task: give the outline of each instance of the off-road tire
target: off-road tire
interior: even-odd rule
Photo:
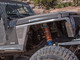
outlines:
[[[57,46],[48,46],[46,47],[45,47],[39,50],[34,54],[32,56],[30,59],[31,60],[78,60],[78,58],[73,54],[75,53],[73,53],[69,50],[63,47]]]

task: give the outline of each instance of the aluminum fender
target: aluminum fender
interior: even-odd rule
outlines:
[[[66,17],[64,18],[51,19],[41,20],[38,19],[38,18],[34,20],[31,20],[26,21],[26,20],[21,23],[17,22],[17,26],[19,27],[20,26],[28,25],[32,25],[44,23],[49,22],[61,21],[65,21],[69,23],[70,25],[71,23],[70,18]],[[30,23],[27,22],[29,21]],[[36,21],[35,22],[35,20],[36,20]]]
[[[56,19],[61,18],[62,14],[58,13],[50,13],[48,14],[44,14],[31,16],[23,18],[17,20],[17,25],[22,25],[23,24],[35,22],[48,20],[52,19]],[[69,15],[70,14],[66,14],[65,17],[68,17]]]
[[[71,12],[58,12],[56,13],[49,13],[45,14],[35,15],[23,18],[18,19],[17,21],[17,25],[22,25],[28,23],[36,22],[48,20],[52,19],[56,19],[61,18],[68,17],[72,14],[75,14]]]

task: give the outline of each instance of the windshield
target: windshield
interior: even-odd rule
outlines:
[[[13,4],[7,4],[6,7],[6,12],[8,16],[8,17],[15,18],[22,18],[28,16],[34,15],[34,13],[30,7],[29,5],[21,4],[17,4],[11,5]]]

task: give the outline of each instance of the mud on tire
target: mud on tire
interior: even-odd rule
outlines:
[[[45,47],[39,50],[34,54],[32,56],[30,59],[31,60],[78,60],[78,58],[69,50],[65,48],[58,46],[49,46]]]

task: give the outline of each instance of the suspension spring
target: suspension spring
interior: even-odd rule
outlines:
[[[51,34],[50,30],[47,24],[43,24],[44,30],[45,35],[47,40],[48,45],[51,46],[53,45]]]

